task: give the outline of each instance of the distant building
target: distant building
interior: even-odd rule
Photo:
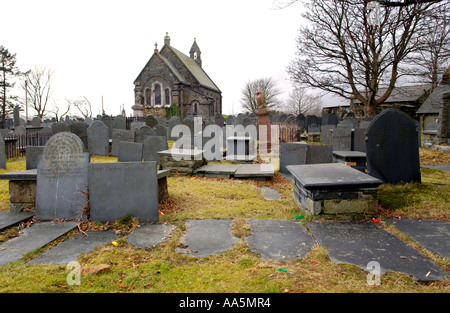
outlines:
[[[158,50],[156,43],[153,54],[134,82],[135,88],[135,104],[132,108],[135,116],[145,116],[149,115],[158,116],[165,116],[167,111],[172,115],[176,115],[183,118],[189,115],[207,117],[211,117],[218,113],[222,113],[222,96],[220,90],[202,68],[202,63],[201,52],[195,39],[188,56],[171,46],[170,42],[170,38],[166,32],[163,49]]]

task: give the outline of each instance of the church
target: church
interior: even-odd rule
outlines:
[[[212,117],[217,113],[222,113],[222,95],[220,90],[202,68],[202,63],[201,52],[195,39],[188,56],[171,46],[170,42],[170,38],[167,33],[164,39],[164,46],[159,51],[156,43],[153,54],[134,82],[135,104],[132,108],[135,117],[144,117],[151,115],[158,117],[169,117],[166,115],[176,115],[183,118],[189,115],[196,116],[200,116],[204,118]]]

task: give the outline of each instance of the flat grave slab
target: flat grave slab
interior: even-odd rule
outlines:
[[[149,247],[160,244],[166,240],[175,226],[167,224],[145,224],[133,231],[133,233],[128,237],[127,242],[136,247],[142,248]]]
[[[20,171],[4,173],[0,174],[0,180],[36,180],[37,176],[37,169],[32,169],[28,170]]]
[[[338,264],[351,264],[359,266],[366,271],[369,262],[374,261],[379,262],[381,274],[389,270],[412,275],[415,280],[420,281],[433,281],[445,279],[446,274],[442,269],[411,247],[395,236],[382,229],[377,225],[373,223],[363,222],[308,222],[307,227],[318,242],[321,245],[326,249],[331,261]]]
[[[0,211],[0,231],[16,225],[22,222],[32,218],[34,215],[33,213],[23,212],[18,212]]]
[[[253,252],[261,254],[261,259],[281,261],[288,261],[294,259],[303,259],[315,244],[313,238],[306,232],[306,228],[295,221],[285,220],[268,220],[246,219],[251,226],[252,235],[246,238],[249,247]]]
[[[378,205],[376,198],[377,192],[377,187],[383,182],[356,169],[341,163],[330,163],[328,164],[318,164],[287,166],[293,181],[293,194],[294,200],[298,207],[308,215],[331,214],[344,214],[349,216],[366,215],[373,215],[377,213]]]
[[[23,258],[28,253],[42,247],[70,231],[77,226],[76,222],[55,223],[51,222],[35,223],[32,227],[26,228],[21,231],[19,236],[12,239],[0,245],[0,266],[6,265],[8,263],[17,261]]]
[[[279,192],[271,188],[267,187],[259,187],[260,191],[263,196],[265,200],[269,201],[273,201],[280,200],[281,198],[281,196]]]
[[[185,253],[189,256],[199,257],[203,257],[215,254],[219,254],[227,251],[233,247],[239,239],[233,236],[230,229],[232,221],[231,219],[214,220],[208,219],[210,220],[186,220],[187,231],[186,234],[181,240],[186,246],[183,248],[176,249],[180,252]]]
[[[86,234],[79,233],[68,239],[44,253],[40,256],[27,263],[30,264],[66,264],[77,260],[77,258],[80,254],[88,252],[94,249],[99,245],[106,244],[115,239],[117,235],[112,231],[87,231]]]
[[[450,166],[448,165],[421,165],[422,168],[426,168],[438,170],[445,171],[450,171]]]
[[[356,151],[333,151],[333,161],[336,163],[342,163],[348,166],[350,166],[363,172],[364,173],[365,172],[367,168],[366,163],[366,155],[364,152]]]
[[[216,164],[208,164],[202,166],[194,171],[193,173],[199,176],[203,176],[221,178],[229,178],[233,176],[238,168],[238,165]]]
[[[444,221],[432,220],[404,219],[388,219],[386,222],[395,226],[399,230],[407,235],[424,247],[437,254],[443,257],[450,258],[450,223]]]
[[[240,164],[234,175],[235,178],[269,178],[273,176],[274,174],[274,165],[272,164]]]

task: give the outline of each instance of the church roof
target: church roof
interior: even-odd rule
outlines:
[[[201,86],[218,92],[222,92],[220,90],[206,73],[199,64],[192,59],[188,56],[173,47],[169,44],[165,44],[162,50],[167,48],[171,50],[174,54],[188,70]],[[190,85],[189,81],[182,75],[175,65],[175,62],[173,62],[168,58],[163,55],[155,48],[155,52],[152,56],[149,61],[154,57],[159,57],[166,65],[169,69],[180,82],[187,85]],[[136,79],[135,82],[139,79],[145,70],[146,66],[145,66]]]
[[[187,68],[200,84],[201,85],[205,87],[216,91],[221,92],[220,90],[214,83],[202,68],[192,59],[188,56],[176,49],[171,46],[168,46],[175,54]]]
[[[418,110],[416,113],[419,114],[439,114],[439,112],[442,107],[442,93],[450,91],[450,85],[440,85],[433,91],[427,99]]]

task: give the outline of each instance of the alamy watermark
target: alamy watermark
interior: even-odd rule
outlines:
[[[368,285],[381,285],[381,267],[378,261],[372,261],[367,264],[366,268],[369,272],[369,273],[366,278],[366,281]]]
[[[78,261],[73,261],[69,263],[68,263],[66,267],[66,269],[70,271],[68,275],[66,276],[66,280],[68,284],[68,285],[72,286],[73,285],[80,285],[81,283],[81,266]]]

